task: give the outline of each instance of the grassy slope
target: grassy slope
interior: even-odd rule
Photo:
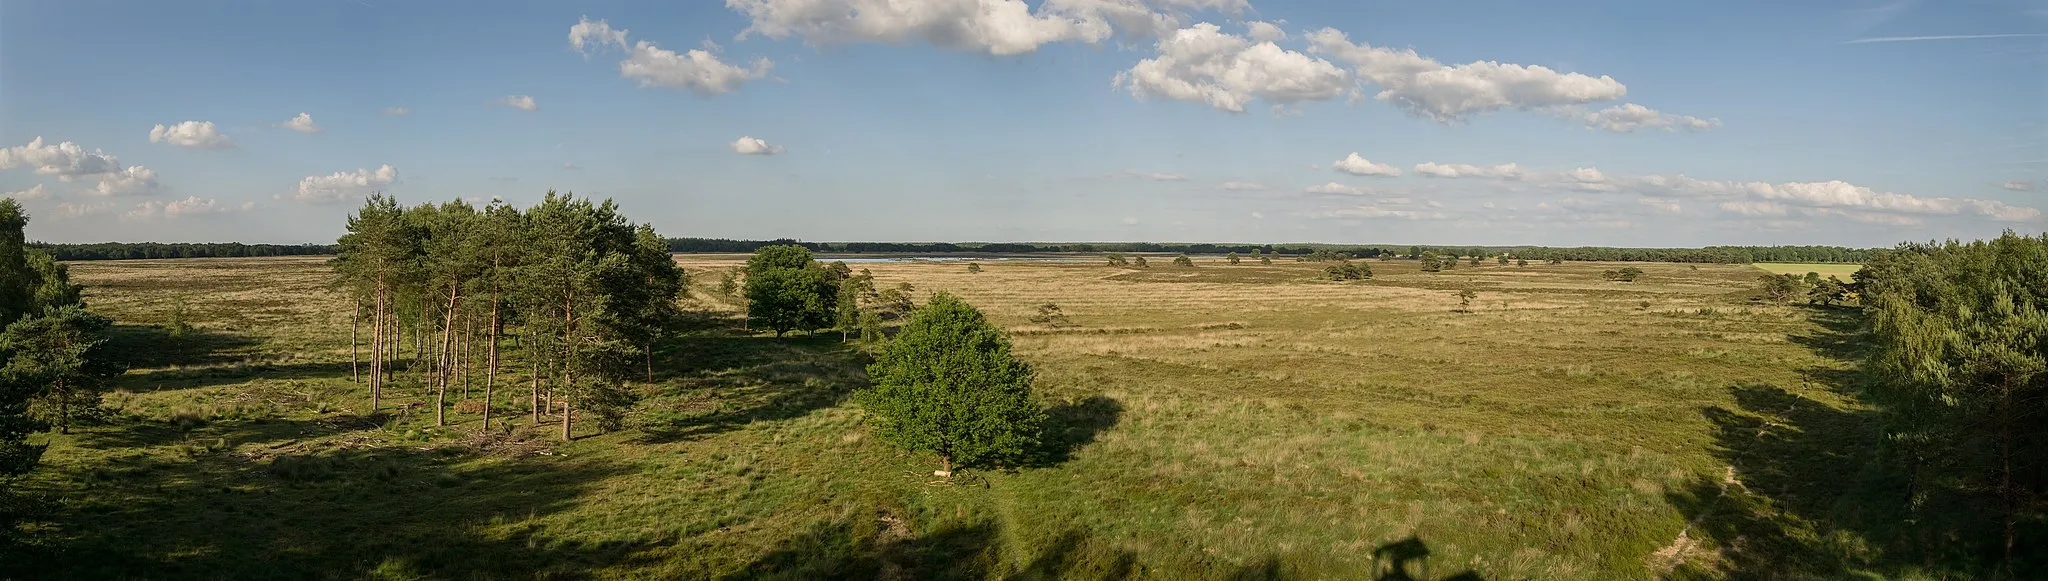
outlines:
[[[124,376],[115,423],[56,438],[30,488],[66,499],[40,529],[52,540],[29,576],[287,577],[992,578],[1248,577],[1354,578],[1427,564],[1432,579],[1467,570],[1491,578],[1634,579],[1656,574],[1837,576],[1853,569],[1900,572],[1879,555],[1887,516],[1856,483],[1877,436],[1867,410],[1845,397],[1852,322],[1825,311],[1747,305],[1748,266],[1647,265],[1643,283],[1601,282],[1602,264],[1468,267],[1427,275],[1408,262],[1371,262],[1380,278],[1361,283],[1316,282],[1312,263],[1115,270],[1092,265],[988,263],[979,275],[949,263],[870,265],[884,285],[901,281],[962,294],[1015,332],[1020,354],[1035,364],[1059,434],[1049,462],[956,485],[928,483],[932,461],[875,443],[843,396],[863,382],[859,356],[828,337],[773,340],[732,329],[729,307],[698,288],[699,329],[659,353],[658,378],[633,429],[553,446],[527,417],[517,372],[497,403],[510,434],[477,435],[476,415],[457,414],[454,428],[434,429],[431,409],[364,416],[364,393],[348,380],[347,313],[332,308],[316,258],[76,263],[95,308],[122,320],[124,340],[156,342],[170,304],[184,302],[203,331]],[[1025,318],[1045,301],[1060,303],[1075,326],[1034,325]],[[735,262],[687,258],[699,286]],[[1472,313],[1454,313],[1453,288],[1478,290]]]

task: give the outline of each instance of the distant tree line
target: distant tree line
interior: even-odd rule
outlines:
[[[338,248],[334,245],[305,244],[293,245],[227,243],[163,243],[145,242],[135,243],[113,242],[81,244],[59,244],[35,242],[26,245],[62,261],[189,258],[298,256],[334,254]]]
[[[1159,243],[1145,242],[1074,243],[807,242],[790,239],[748,240],[698,238],[670,238],[669,250],[681,253],[751,253],[768,246],[797,245],[818,253],[862,254],[867,253],[918,254],[983,253],[1130,253],[1287,255],[1322,261],[1386,257],[1420,259],[1425,252],[1452,259],[1511,257],[1524,260],[1549,261],[1624,261],[1743,264],[1762,262],[1860,263],[1869,260],[1881,249],[1863,249],[1833,246],[1712,246],[1701,248],[1657,248],[1494,246],[1409,246],[1387,245]]]

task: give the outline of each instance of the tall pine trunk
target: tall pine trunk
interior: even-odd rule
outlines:
[[[355,305],[352,316],[351,335],[351,374],[352,382],[360,384],[361,380],[359,368],[359,349],[358,332],[360,325],[360,318],[361,302],[357,297],[351,297]]]
[[[440,346],[436,400],[436,418],[437,426],[445,426],[445,399],[449,382],[454,371],[454,359],[456,354],[454,347],[454,336],[456,309],[459,298],[459,285],[451,281],[449,297],[443,324],[443,336]]]
[[[376,291],[376,304],[373,310],[372,368],[371,389],[372,413],[379,411],[381,391],[385,378],[386,326],[386,290],[381,280]]]
[[[484,427],[487,432],[490,426],[490,417],[494,394],[493,390],[498,370],[499,331],[501,326],[497,294],[494,288],[491,320],[488,335],[487,357],[483,413]]]
[[[565,327],[564,332],[564,356],[562,372],[564,394],[561,427],[561,439],[566,442],[571,440],[573,411],[571,405],[574,398],[573,378],[575,335],[575,321],[573,315],[574,290],[572,286],[565,295],[564,312]]]

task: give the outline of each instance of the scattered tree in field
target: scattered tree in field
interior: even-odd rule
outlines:
[[[1137,268],[1149,268],[1148,260],[1142,256],[1134,257],[1133,265]]]
[[[1626,268],[1603,271],[1602,276],[1603,280],[1623,282],[1633,282],[1639,279],[1643,271],[1634,267],[1624,267]]]
[[[1559,265],[1564,261],[1560,258],[1551,258],[1548,262],[1548,264],[1553,265]]]
[[[1511,262],[1510,256],[1503,254],[1498,257],[1497,264],[1501,266],[1508,266]]]
[[[1035,314],[1027,318],[1032,322],[1043,324],[1054,327],[1068,326],[1072,324],[1057,304],[1047,302],[1038,306]]]
[[[872,348],[880,345],[885,338],[882,328],[882,320],[879,313],[872,309],[863,309],[859,316],[859,334],[861,343]]]
[[[1229,252],[1226,257],[1227,262],[1232,265],[1236,265],[1240,264],[1240,258],[1238,254],[1234,252]]]
[[[1420,246],[1411,246],[1408,250],[1407,256],[1411,259],[1419,260],[1425,257],[1425,252]]]
[[[540,422],[544,393],[549,414],[558,411],[563,439],[570,437],[578,405],[598,417],[601,429],[616,426],[609,419],[629,394],[622,383],[639,374],[652,379],[653,349],[681,313],[675,302],[685,281],[667,252],[667,241],[646,225],[634,226],[618,213],[616,206],[549,192],[538,204],[523,211],[497,201],[480,210],[462,202],[401,208],[393,198],[374,194],[350,220],[333,263],[339,285],[370,311],[370,404],[375,410],[390,378],[401,370],[392,364],[403,354],[396,344],[409,338],[413,345],[410,369],[433,391],[437,421],[446,423],[447,397],[468,397],[471,384],[482,383],[487,427],[508,326],[515,327],[524,367],[531,371],[533,421]]]
[[[1270,258],[1264,253],[1263,253],[1261,248],[1255,247],[1249,251],[1249,256],[1254,259],[1259,259],[1266,264],[1270,264]]]
[[[1789,301],[1805,292],[1805,288],[1803,278],[1792,274],[1764,274],[1759,277],[1760,283],[1760,292],[1765,299],[1781,303]]]
[[[967,271],[970,273],[979,273],[982,271],[982,267],[978,263],[970,262],[967,266]]]
[[[1848,290],[1845,284],[1838,278],[1834,276],[1830,276],[1811,286],[1808,293],[1808,304],[1830,306],[1847,301]]]
[[[919,309],[867,369],[873,385],[856,395],[883,439],[913,451],[931,451],[939,456],[944,468],[934,474],[950,478],[955,467],[999,465],[1017,461],[1036,446],[1045,414],[1032,395],[1032,368],[1012,356],[1010,343],[999,328],[987,322],[980,311],[947,293],[938,293]]]
[[[1445,261],[1433,251],[1425,251],[1420,254],[1421,270],[1425,272],[1439,272],[1444,269]],[[1455,259],[1451,259],[1450,263],[1455,265]]]
[[[1111,267],[1124,267],[1129,265],[1129,261],[1121,254],[1112,253],[1105,256],[1107,265]]]
[[[1194,265],[1192,260],[1188,255],[1182,254],[1173,259],[1173,264],[1178,267],[1193,267]]]
[[[842,342],[849,340],[849,336],[860,331],[861,320],[868,310],[865,305],[872,302],[877,294],[873,286],[873,274],[864,269],[859,274],[850,276],[840,282],[835,303],[834,327],[842,332]]]
[[[1272,265],[1272,259],[1270,255],[1263,255],[1258,257],[1262,265]]]
[[[1439,265],[1442,270],[1453,270],[1457,268],[1459,261],[1456,255],[1448,255],[1439,260]]]
[[[878,298],[880,304],[893,313],[899,315],[906,315],[915,308],[913,298],[914,286],[907,281],[880,292]]]
[[[1517,259],[1516,264],[1519,267],[1527,267],[1529,264],[1526,259]]]
[[[1349,261],[1325,267],[1325,277],[1334,281],[1365,280],[1371,279],[1373,274],[1369,265],[1350,263]]]
[[[778,337],[788,332],[798,330],[809,331],[830,326],[833,304],[827,297],[836,299],[837,291],[822,269],[811,268],[773,268],[749,274],[747,293],[750,324],[762,326],[774,331]]]
[[[1482,260],[1480,256],[1475,255],[1470,257],[1469,264],[1474,267],[1482,266]]]
[[[2048,516],[2048,414],[2048,284],[2048,237],[2024,237],[2009,231],[1996,240],[1902,246],[1871,261],[1856,277],[1862,284],[1873,348],[1866,362],[1877,385],[1876,396],[1894,407],[1888,439],[1912,479],[1914,522],[1953,523],[1980,512],[1997,515],[1997,523],[1960,522],[1957,529],[1929,532],[2003,553],[2006,571],[2012,571],[2016,548],[2044,546],[2038,528],[2024,526]],[[1973,507],[1952,501],[1921,503],[1939,494],[1982,505]]]
[[[1470,305],[1477,295],[1473,290],[1468,288],[1459,290],[1455,295],[1459,300],[1459,305],[1458,312],[1471,312]]]
[[[735,297],[739,290],[738,277],[742,268],[735,268],[727,269],[722,276],[718,287],[720,295],[727,298],[731,298]]]

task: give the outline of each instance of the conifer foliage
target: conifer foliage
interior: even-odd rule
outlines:
[[[954,468],[1016,463],[1038,446],[1040,427],[1046,417],[1032,393],[1033,370],[1011,355],[1011,341],[976,308],[947,293],[937,293],[914,315],[867,369],[873,385],[857,396],[882,438],[910,450],[935,452],[944,464],[943,474],[949,475]]]
[[[497,200],[481,209],[460,201],[402,208],[394,198],[374,194],[350,220],[333,264],[339,286],[346,289],[369,319],[368,390],[373,411],[401,372],[412,372],[402,379],[431,393],[437,422],[445,424],[449,397],[470,398],[473,389],[483,395],[486,430],[507,353],[507,336],[517,336],[518,372],[530,383],[529,411],[534,421],[556,414],[564,440],[572,436],[576,411],[587,411],[604,430],[617,429],[631,399],[623,383],[643,374],[651,381],[653,350],[680,311],[676,301],[684,286],[683,272],[671,260],[665,240],[649,226],[629,223],[610,200],[598,203],[551,191],[536,205],[523,211]],[[412,357],[402,369],[397,363],[408,354]]]

